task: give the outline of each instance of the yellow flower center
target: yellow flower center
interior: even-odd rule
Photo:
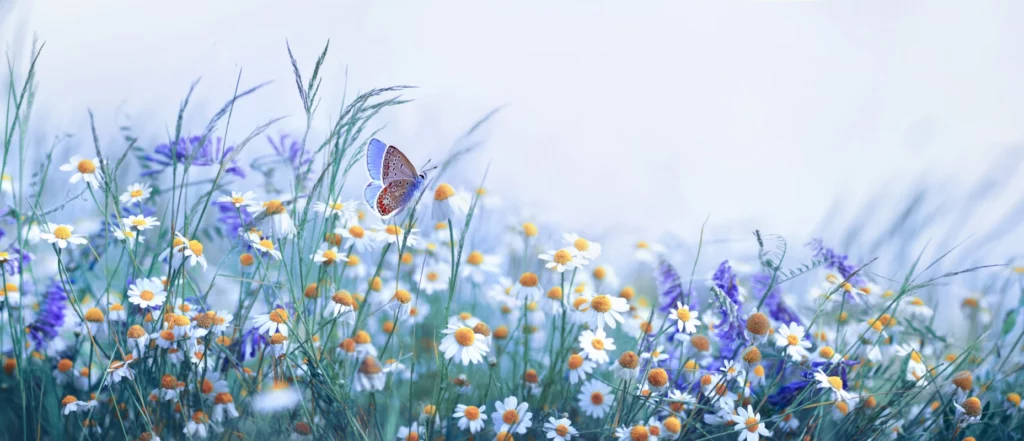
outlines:
[[[280,200],[271,200],[263,203],[264,211],[269,215],[275,215],[285,213],[285,208],[283,204]]]
[[[538,234],[538,230],[536,224],[529,222],[525,222],[522,226],[525,237],[534,237]]]
[[[599,280],[603,280],[607,275],[607,271],[603,266],[599,266],[594,269],[592,274],[595,279]]]
[[[468,347],[474,344],[475,340],[475,334],[472,329],[466,327],[462,327],[454,332],[454,337],[456,341],[459,344],[464,347]]]
[[[401,228],[394,225],[386,225],[385,230],[386,234],[393,236],[399,236],[401,235],[403,231]]]
[[[259,241],[260,248],[261,247],[269,251],[273,251],[274,250],[274,246],[272,242],[267,239],[263,239]]]
[[[62,240],[68,240],[71,236],[71,230],[67,226],[61,225],[54,228],[53,234],[56,238]]]
[[[551,288],[546,294],[547,298],[554,300],[561,300],[563,297],[563,293],[561,287],[555,287]]]
[[[371,342],[371,338],[368,332],[363,330],[359,330],[356,334],[354,339],[357,344],[368,344]]]
[[[964,410],[965,414],[971,417],[976,417],[981,415],[982,409],[982,405],[980,401],[977,397],[970,397],[963,401],[961,406]]]
[[[631,428],[629,434],[632,441],[647,441],[650,435],[646,427],[638,425]]]
[[[835,353],[834,349],[829,346],[824,346],[819,349],[819,355],[824,358],[829,359],[833,357]]]
[[[687,322],[691,319],[691,315],[689,310],[687,306],[677,309],[676,314],[678,319],[683,322]]]
[[[470,265],[478,266],[483,263],[484,258],[483,254],[478,251],[472,251],[467,258],[467,263],[472,264]]]
[[[515,409],[508,409],[502,414],[502,419],[505,424],[511,425],[515,425],[519,420],[519,416]]]
[[[568,366],[570,370],[575,370],[582,366],[584,360],[581,355],[576,354],[572,354],[568,360]]]
[[[394,295],[394,299],[401,304],[408,304],[412,299],[411,294],[409,291],[402,289],[397,289]]]
[[[439,279],[439,275],[437,272],[433,271],[429,271],[426,275],[427,280],[431,282],[435,282]]]
[[[917,351],[911,351],[911,352],[910,356],[912,360],[918,363],[922,363],[922,359],[920,355]]]
[[[553,430],[557,435],[564,438],[565,437],[569,434],[569,428],[563,424],[558,424]]]
[[[668,384],[668,374],[664,369],[660,368],[656,368],[649,371],[647,379],[651,386],[658,387],[662,387]]]
[[[598,406],[603,404],[604,400],[604,395],[600,392],[596,392],[596,391],[591,394],[590,399],[591,403]]]
[[[591,344],[594,349],[599,351],[604,350],[604,341],[601,339],[595,339],[597,338],[593,339]]]
[[[611,310],[612,306],[612,301],[608,296],[604,295],[598,295],[593,298],[590,303],[593,310],[599,313],[605,313]]]
[[[351,267],[351,266],[355,266],[360,265],[361,261],[358,255],[353,254],[348,257],[348,260],[346,264]]]
[[[787,341],[790,346],[797,346],[800,342],[800,337],[794,334],[791,334],[787,336]]]
[[[759,420],[752,417],[748,417],[744,423],[748,431],[752,433],[757,432],[759,424]]]
[[[189,250],[196,256],[203,256],[203,245],[199,241],[195,240],[190,240],[188,244]]]
[[[837,376],[830,376],[826,379],[831,387],[836,390],[839,391],[843,390],[843,383],[841,378]]]
[[[239,196],[235,196],[231,198],[231,202],[235,205],[240,205],[244,203],[245,199]]]
[[[584,252],[588,250],[590,246],[590,242],[583,238],[577,238],[573,243],[574,247],[579,251]]]
[[[340,211],[344,208],[344,204],[343,204],[339,202],[335,202],[333,203],[328,205],[331,210],[336,211]]]
[[[135,190],[131,190],[129,194],[132,198],[136,198],[141,197],[144,193],[142,189],[133,189]]]
[[[478,420],[480,415],[480,411],[478,407],[474,406],[467,406],[463,411],[464,416],[469,420],[474,421]]]
[[[287,322],[289,316],[287,311],[281,308],[277,308],[269,313],[269,320],[279,324],[283,324]]]
[[[104,321],[104,316],[101,310],[95,307],[93,307],[86,311],[84,317],[86,321],[94,323],[100,323]]]
[[[354,225],[348,229],[349,234],[353,237],[357,239],[361,239],[365,236],[365,231],[362,227],[358,225]]]
[[[553,258],[554,262],[561,265],[565,265],[571,262],[572,256],[570,252],[566,250],[562,249],[555,252]]]
[[[1019,407],[1021,403],[1021,396],[1017,393],[1012,392],[1007,394],[1006,399],[1009,403],[1010,403],[1015,407]]]
[[[79,161],[77,165],[77,169],[80,173],[85,174],[91,174],[95,172],[96,168],[95,164],[92,160],[84,159]]]
[[[441,183],[436,189],[434,193],[434,201],[444,201],[453,196],[455,193],[454,189],[447,183]]]

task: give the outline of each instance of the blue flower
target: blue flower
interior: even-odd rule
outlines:
[[[848,262],[848,256],[844,254],[840,254],[833,249],[825,246],[822,240],[819,238],[811,241],[806,245],[812,250],[814,258],[823,261],[826,268],[838,271],[844,279],[848,279],[851,284],[858,286],[864,286],[864,281],[858,276],[850,277],[856,271],[856,267]]]
[[[313,160],[312,156],[298,140],[294,139],[289,135],[286,134],[279,137],[276,143],[273,138],[268,135],[267,138],[275,152],[280,158],[287,160],[292,169],[298,173],[302,170],[306,169]]]
[[[771,275],[766,273],[760,273],[752,276],[751,286],[754,293],[759,295],[762,294],[766,295],[763,306],[767,309],[769,317],[781,323],[796,323],[802,326],[802,322],[797,314],[790,308],[785,303],[777,286],[772,287],[771,291],[765,294],[764,293],[771,281]]]
[[[738,352],[739,347],[745,340],[744,331],[745,327],[738,312],[742,306],[735,274],[734,275],[727,259],[721,263],[712,278],[713,284],[726,295],[727,299],[732,305],[725,302],[720,302],[720,310],[723,320],[715,326],[717,336],[719,340],[719,355],[722,360],[732,360]]]
[[[68,300],[66,293],[64,291],[63,286],[59,280],[53,280],[46,292],[44,297],[40,303],[38,315],[32,323],[28,325],[29,335],[38,348],[43,348],[58,335],[58,330],[63,326],[65,318],[65,305]]]
[[[177,163],[201,167],[221,165],[234,150],[234,146],[224,147],[222,139],[218,137],[213,139],[196,136],[179,139],[172,148],[170,143],[159,144],[154,148],[154,152],[143,156],[143,164],[144,170],[141,176],[148,176],[157,174]],[[225,168],[224,172],[245,179],[245,172],[233,159],[230,164]]]

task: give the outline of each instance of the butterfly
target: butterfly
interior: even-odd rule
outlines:
[[[386,219],[403,209],[413,198],[426,182],[426,170],[418,174],[416,169],[406,156],[396,147],[387,145],[375,138],[370,140],[366,153],[366,164],[370,180],[364,188],[364,197],[366,201],[381,217]]]

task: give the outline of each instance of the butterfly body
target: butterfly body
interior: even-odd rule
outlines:
[[[369,143],[366,154],[367,168],[370,180],[364,189],[364,197],[367,203],[376,210],[382,218],[387,218],[402,210],[413,199],[415,195],[423,186],[426,181],[426,173],[419,173],[406,156],[397,147],[389,146],[374,138]]]

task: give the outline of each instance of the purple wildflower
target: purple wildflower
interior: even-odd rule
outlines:
[[[835,250],[824,245],[821,238],[811,240],[807,245],[813,251],[813,257],[823,261],[826,268],[837,271],[845,279],[849,279],[849,282],[860,287],[864,285],[864,281],[858,276],[850,277],[856,271],[856,267],[848,262],[848,256],[844,254],[838,254]]]
[[[143,165],[145,169],[141,176],[148,176],[157,174],[177,163],[203,167],[222,164],[235,149],[234,146],[225,147],[220,136],[214,139],[195,136],[179,139],[172,148],[170,143],[159,144],[154,148],[154,152],[143,156]],[[240,178],[245,178],[244,171],[233,159],[224,171]]]
[[[251,224],[253,220],[253,215],[247,210],[243,209],[239,210],[231,202],[214,202],[218,209],[217,225],[225,236],[233,236],[237,234],[242,230],[244,225]]]
[[[753,276],[751,284],[752,289],[755,294],[762,294],[766,296],[763,304],[771,318],[781,323],[795,323],[803,325],[797,314],[785,304],[778,286],[774,286],[770,292],[765,293],[771,281],[771,275],[766,273],[760,273]]]
[[[64,321],[65,306],[68,299],[64,291],[63,286],[59,280],[53,280],[46,292],[45,296],[40,303],[39,311],[35,320],[28,326],[29,332],[29,336],[39,348],[45,348],[50,341],[57,337],[59,328],[63,327]]]
[[[731,306],[722,301],[720,312],[723,317],[722,321],[715,326],[716,334],[720,344],[719,352],[721,360],[730,360],[734,358],[745,338],[744,333],[745,326],[740,319],[738,312],[742,305],[739,296],[739,291],[735,276],[727,260],[722,262],[714,274],[712,280],[716,287],[724,293],[731,304]]]
[[[306,168],[311,164],[313,160],[312,156],[298,140],[294,139],[289,135],[286,134],[279,137],[276,143],[272,137],[267,136],[268,141],[278,156],[283,159],[287,160],[292,169],[296,171],[297,173]]]
[[[696,310],[698,303],[696,296],[691,293],[687,295],[684,291],[679,274],[674,267],[666,259],[660,259],[655,273],[659,295],[659,311],[665,313],[676,308],[677,302],[689,305],[692,310]]]

